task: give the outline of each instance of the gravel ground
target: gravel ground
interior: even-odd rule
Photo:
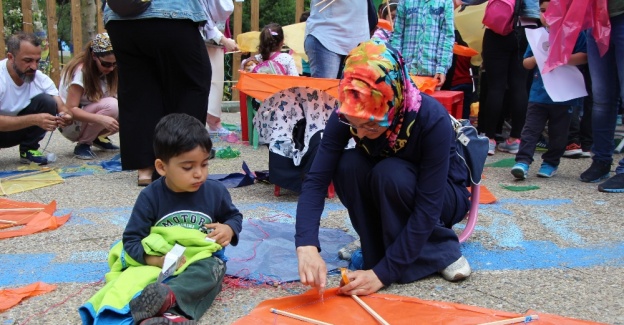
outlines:
[[[472,276],[463,282],[449,283],[437,275],[411,284],[389,286],[384,292],[433,300],[455,302],[520,313],[530,309],[543,312],[613,324],[624,324],[624,262],[621,217],[624,205],[623,194],[598,193],[596,185],[578,182],[578,175],[591,164],[589,159],[563,159],[558,175],[551,179],[541,179],[534,176],[540,162],[539,153],[528,180],[522,183],[514,182],[508,168],[486,168],[484,184],[504,205],[482,206],[476,230],[464,246],[467,259],[478,258],[474,252],[515,251],[520,248],[507,245],[513,236],[520,234],[521,242],[540,243],[566,249],[591,249],[595,247],[613,247],[611,258],[584,266],[570,265],[564,260],[553,265],[540,265],[541,256],[533,255],[530,248],[524,248],[527,260],[515,261],[528,266],[503,268],[476,267]],[[69,261],[73,253],[101,251],[120,238],[124,225],[116,222],[118,216],[127,216],[141,188],[136,186],[136,172],[118,172],[67,178],[63,184],[10,195],[9,200],[48,202],[56,200],[59,209],[81,211],[80,218],[89,222],[72,221],[56,230],[22,237],[0,240],[2,255],[55,253],[55,262]],[[80,324],[80,318],[76,310],[102,286],[102,282],[88,283],[67,279],[57,282],[58,288],[50,293],[29,299],[0,314],[0,324]],[[277,286],[256,285],[230,279],[214,304],[198,323],[203,324],[228,324],[245,315],[263,300],[301,293],[308,289],[299,283],[288,283]],[[210,160],[210,173],[238,173],[244,160],[253,171],[268,169],[268,152],[264,146],[256,150],[249,146],[218,141],[214,144],[219,148],[229,145],[242,153],[238,158]],[[254,185],[230,190],[235,204],[260,202],[268,205],[279,202],[296,202],[297,196],[284,190],[280,197],[273,196],[273,186],[266,184]],[[47,149],[57,154],[59,160],[49,166],[58,167],[84,164],[73,156],[73,144],[55,132]],[[20,167],[17,148],[0,149],[0,170],[14,170]],[[345,211],[337,211],[322,220],[322,227],[351,230]],[[504,189],[501,185],[538,185],[540,190],[517,192]],[[224,121],[240,125],[238,113],[224,113]],[[110,160],[115,154],[96,151],[98,160]],[[494,162],[513,155],[498,153],[487,161]],[[337,277],[330,277],[329,287],[338,286]],[[241,211],[248,216],[254,216],[254,211]],[[564,200],[565,204],[555,205],[554,200]],[[89,212],[91,207],[100,207],[99,211]],[[544,202],[532,206],[526,202]],[[102,209],[111,212],[102,216]],[[15,275],[0,274],[0,278]],[[339,203],[334,197],[330,202]],[[615,155],[617,161],[622,155]]]

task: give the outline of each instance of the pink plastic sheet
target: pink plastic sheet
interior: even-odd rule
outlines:
[[[546,73],[557,67],[567,63],[571,55],[576,41],[581,31],[592,28],[592,34],[597,43],[600,54],[604,55],[609,48],[610,32],[611,29],[607,7],[607,0],[552,0],[549,5],[548,9],[544,15],[547,22],[550,26],[549,43],[550,41],[550,51],[544,68],[542,73]]]

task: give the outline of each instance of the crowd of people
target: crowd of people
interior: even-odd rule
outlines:
[[[224,51],[237,51],[238,44],[224,34],[224,27],[233,9],[233,1],[180,0],[141,2],[112,1],[103,4],[106,33],[97,34],[63,69],[59,86],[36,68],[41,58],[41,43],[33,34],[19,32],[7,38],[7,58],[0,62],[0,148],[18,146],[20,162],[44,165],[49,161],[38,148],[46,133],[58,129],[66,139],[77,143],[73,151],[77,159],[95,159],[93,147],[107,151],[120,151],[123,170],[137,170],[137,186],[148,186],[140,193],[123,236],[123,248],[135,264],[163,267],[164,257],[147,252],[141,244],[159,226],[181,225],[218,246],[200,245],[199,251],[212,250],[202,259],[189,255],[171,282],[147,284],[138,295],[128,298],[130,317],[140,324],[194,324],[210,306],[220,289],[226,266],[222,248],[238,243],[242,217],[224,186],[208,179],[207,161],[214,155],[210,134],[226,132],[220,124]],[[459,6],[480,4],[488,0],[387,0],[375,9],[372,1],[344,0],[322,7],[312,0],[306,20],[305,49],[311,78],[339,78],[339,107],[331,114],[316,153],[302,185],[297,208],[295,242],[301,282],[324,290],[328,270],[320,254],[319,225],[328,186],[332,182],[360,239],[362,263],[354,266],[340,292],[349,295],[368,295],[394,283],[406,283],[439,273],[447,281],[460,281],[471,275],[470,265],[459,249],[459,242],[452,226],[463,219],[469,208],[469,173],[455,153],[455,135],[446,109],[433,98],[419,91],[410,76],[432,77],[440,88],[461,90],[473,94],[469,60],[453,56],[453,45],[462,39],[454,27],[454,10]],[[510,34],[502,35],[487,27],[483,39],[479,131],[489,138],[489,156],[501,151],[516,155],[511,173],[515,179],[526,179],[547,125],[547,145],[537,177],[555,177],[561,157],[592,157],[591,166],[578,177],[584,182],[600,182],[598,190],[611,193],[624,192],[624,158],[612,174],[615,123],[624,98],[624,36],[624,2],[606,0],[611,28],[609,47],[603,56],[594,34],[582,31],[566,64],[583,70],[590,96],[555,102],[544,83],[540,62],[527,40],[527,29],[550,28],[546,15],[550,0],[521,0],[518,24]],[[292,55],[282,52],[284,34],[281,25],[272,22],[262,29],[258,54],[243,62],[240,69],[256,72],[262,67],[288,75],[300,75]],[[510,122],[509,138],[498,140],[502,123]],[[119,132],[119,147],[108,137]],[[378,29],[378,17],[390,23]],[[87,310],[83,319],[99,316]]]

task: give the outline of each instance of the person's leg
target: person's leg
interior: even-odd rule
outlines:
[[[461,84],[450,88],[452,89],[450,90],[458,91],[462,91],[464,94],[462,113],[462,118],[465,119],[469,119],[470,115],[470,106],[472,102],[473,85],[471,84]]]
[[[528,101],[527,84],[528,70],[523,67],[523,56],[527,46],[527,43],[523,27],[517,30],[518,35],[516,36],[518,39],[514,45],[514,48],[509,57],[507,79],[509,99],[509,104],[511,119],[511,128],[509,138],[519,139],[524,126]]]
[[[496,138],[496,128],[502,113],[504,99],[507,86],[508,76],[510,50],[508,47],[513,46],[507,36],[501,36],[486,28],[483,39],[483,65],[486,71],[487,95],[485,105],[480,105],[479,124],[479,130],[492,140]],[[511,35],[514,40],[515,43],[515,36]]]
[[[572,106],[572,112],[568,134],[568,145],[573,144],[580,144],[580,125],[581,123],[580,119],[582,108],[581,106]]]
[[[216,257],[210,257],[195,262],[190,265],[181,273],[176,277],[170,280],[167,284],[174,293],[176,298],[176,305],[171,311],[176,314],[184,316],[190,319],[197,320],[208,310],[221,290],[223,280],[226,270],[226,264],[220,259]]]
[[[557,105],[544,105],[544,110],[547,111],[548,117],[548,123],[549,145],[548,149],[542,156],[543,163],[547,163],[551,166],[558,167],[568,142],[568,132],[573,109],[571,106]]]
[[[526,119],[521,135],[521,140],[518,153],[516,154],[515,161],[518,163],[523,163],[530,166],[534,159],[534,155],[537,143],[548,119],[548,113],[544,105],[537,103],[529,103],[527,108]]]
[[[624,26],[622,22],[624,14],[612,19],[612,24],[610,46],[604,56],[600,55],[596,41],[592,35],[588,32],[587,43],[587,49],[588,61],[592,85],[593,104],[592,111],[592,131],[593,137],[592,156],[592,165],[579,176],[582,182],[597,182],[609,176],[614,147],[614,135],[618,108],[617,103],[618,96],[622,93],[622,89],[617,89],[618,77],[624,78],[624,63],[616,59],[617,55],[624,55]],[[619,49],[616,54],[619,45]]]
[[[310,73],[312,77],[321,78],[335,78],[339,75],[342,56],[330,51],[322,45],[320,41],[310,34],[305,38],[304,45],[305,51],[309,59]]]
[[[218,46],[206,45],[211,64],[212,72],[210,91],[208,99],[208,114],[206,122],[208,123],[209,129],[215,131],[221,129],[221,107],[223,95],[224,79],[224,49]]]
[[[29,150],[38,150],[40,141],[44,138],[46,131],[38,126],[32,126],[19,130],[7,132],[0,132],[0,148],[6,148],[18,145],[20,153],[23,153]],[[56,103],[50,95],[44,94],[39,94],[31,99],[30,104],[21,111],[19,112],[18,116],[22,116],[43,113],[47,113],[53,115],[57,115],[57,108]]]
[[[364,269],[369,269],[376,265],[385,254],[385,247],[383,243],[383,239],[380,233],[381,226],[380,213],[376,208],[373,202],[372,195],[371,186],[369,182],[369,175],[374,165],[371,160],[357,149],[352,149],[344,151],[333,179],[335,191],[343,205],[347,208],[351,222],[360,239],[362,251]]]
[[[102,115],[114,118],[114,119],[118,120],[119,111],[118,106],[118,100],[113,97],[106,97],[95,103],[90,104],[82,108],[86,112],[98,115]],[[96,123],[81,123],[81,128],[79,136],[77,140],[78,144],[83,144],[92,145],[94,140],[100,135],[105,134],[110,135],[111,133],[103,125]]]
[[[404,270],[399,282],[404,283],[411,282],[438,272],[459,259],[461,255],[457,236],[450,226],[464,218],[468,208],[468,201],[459,199],[458,195],[452,185],[448,183],[444,193],[444,202],[442,206],[440,218],[431,232],[426,234],[426,239],[407,238],[405,232],[407,223],[416,223],[427,224],[425,216],[414,217],[414,203],[418,195],[413,184],[417,184],[418,172],[417,167],[413,164],[400,158],[386,158],[375,165],[370,174],[370,184],[375,210],[381,213],[377,216],[381,221],[381,227],[376,229],[376,236],[383,239],[384,256],[386,251],[390,246],[405,245],[404,240],[422,243],[422,247],[409,247],[409,249],[421,249],[416,261],[401,261],[402,256],[391,256],[396,261],[410,264]]]

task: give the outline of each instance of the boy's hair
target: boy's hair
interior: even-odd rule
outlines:
[[[153,147],[156,159],[160,159],[164,162],[168,162],[171,158],[192,150],[199,146],[207,152],[210,152],[212,148],[212,142],[208,132],[204,125],[197,119],[189,115],[181,113],[176,113],[167,115],[161,119],[155,127]]]
[[[543,4],[545,2],[549,2],[552,0],[539,0],[539,5]]]

